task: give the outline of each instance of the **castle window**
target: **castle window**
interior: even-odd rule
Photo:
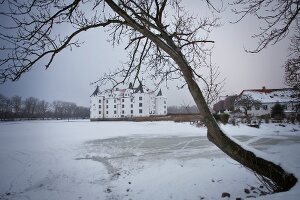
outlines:
[[[124,110],[122,110],[122,114],[124,114]]]
[[[114,108],[116,108],[116,105],[114,105]]]
[[[133,110],[131,110],[131,114],[133,114]]]
[[[101,109],[101,105],[99,105],[99,109]]]
[[[267,105],[263,105],[263,109],[266,110],[268,109],[268,106]]]
[[[108,100],[106,100],[106,103],[108,103]]]
[[[133,108],[133,104],[131,104],[131,108]]]
[[[99,114],[101,114],[101,111],[99,111]]]
[[[116,114],[116,110],[114,110],[114,114]]]
[[[116,99],[114,99],[114,103],[116,103]]]
[[[164,104],[166,104],[166,101],[164,101]]]
[[[142,103],[139,103],[139,107],[142,107]]]
[[[142,97],[139,97],[139,100],[142,100]]]
[[[122,102],[124,102],[124,99],[122,99]]]
[[[166,106],[163,107],[166,109]]]
[[[122,108],[124,108],[124,104],[122,104]]]
[[[139,109],[139,113],[142,113],[142,109]]]
[[[108,111],[106,111],[107,116],[108,115]]]
[[[260,107],[259,106],[255,106],[256,111],[257,110],[260,110]]]
[[[108,105],[106,105],[107,110],[108,109]]]
[[[99,100],[99,103],[101,103],[101,100]]]

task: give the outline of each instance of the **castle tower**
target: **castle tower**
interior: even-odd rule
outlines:
[[[161,89],[160,89],[155,99],[155,114],[158,115],[166,115],[167,113],[167,99],[162,93]]]
[[[103,118],[104,116],[104,97],[101,93],[99,89],[99,86],[97,86],[95,90],[91,96],[90,105],[90,119],[94,119]]]

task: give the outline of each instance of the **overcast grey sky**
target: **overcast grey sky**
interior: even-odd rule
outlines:
[[[126,61],[126,52],[121,46],[113,48],[110,43],[106,42],[108,35],[101,29],[86,32],[80,36],[80,40],[85,42],[80,48],[73,48],[72,51],[66,50],[59,55],[48,70],[45,70],[43,66],[36,65],[30,72],[23,75],[19,81],[15,82],[10,82],[0,85],[0,93],[6,96],[20,95],[25,98],[32,96],[49,101],[58,100],[71,101],[84,106],[89,106],[89,97],[96,85],[90,85],[90,83],[96,80],[104,73],[115,67],[119,66],[122,61]],[[278,88],[285,87],[283,79],[284,71],[282,67],[286,59],[289,42],[289,38],[284,39],[275,45],[269,47],[258,54],[250,54],[245,52],[244,48],[254,48],[257,43],[254,39],[251,39],[251,35],[258,32],[259,24],[254,18],[249,17],[237,24],[232,24],[228,22],[236,19],[232,13],[228,10],[220,14],[222,26],[213,30],[210,39],[215,40],[215,47],[213,51],[213,62],[220,67],[221,77],[226,78],[226,83],[224,89],[223,95],[230,94],[238,94],[244,89],[260,88],[265,85],[268,88]],[[162,85],[163,92],[168,97],[169,105],[192,104],[192,99],[186,88],[182,90],[177,90],[174,83],[169,84],[169,90]],[[202,12],[197,0],[184,0],[189,8],[195,12]]]

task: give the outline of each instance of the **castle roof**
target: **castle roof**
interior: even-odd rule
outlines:
[[[134,93],[139,93],[137,92],[144,93],[142,82],[140,80],[140,83],[138,87],[136,88],[134,88]]]
[[[162,96],[162,93],[161,89],[160,89],[157,95],[158,96]]]
[[[95,90],[92,94],[91,96],[97,96],[100,92],[98,84]]]
[[[110,89],[112,90],[106,90],[102,92],[100,90],[98,85],[94,91],[91,96],[96,96],[99,94],[101,94],[108,97],[109,98],[121,98],[127,95],[129,95],[133,93],[153,93],[155,92],[148,89],[143,86],[141,81],[139,81],[139,86],[134,88],[132,83],[130,83],[128,88],[124,89],[116,88]],[[162,96],[162,94],[161,90],[160,90],[157,96]]]
[[[131,81],[128,88],[129,89],[133,89],[133,85]]]

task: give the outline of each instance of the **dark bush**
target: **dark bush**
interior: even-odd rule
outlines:
[[[216,121],[220,121],[221,119],[220,120],[220,115],[218,114],[213,114],[214,117]]]
[[[276,119],[277,120],[281,120],[284,116],[284,110],[283,106],[277,103],[271,108],[271,117]]]
[[[268,114],[264,115],[262,115],[261,118],[261,120],[265,120],[264,121],[267,125],[270,121],[270,115]]]
[[[229,114],[223,113],[220,115],[220,120],[223,124],[227,124],[229,119]]]

